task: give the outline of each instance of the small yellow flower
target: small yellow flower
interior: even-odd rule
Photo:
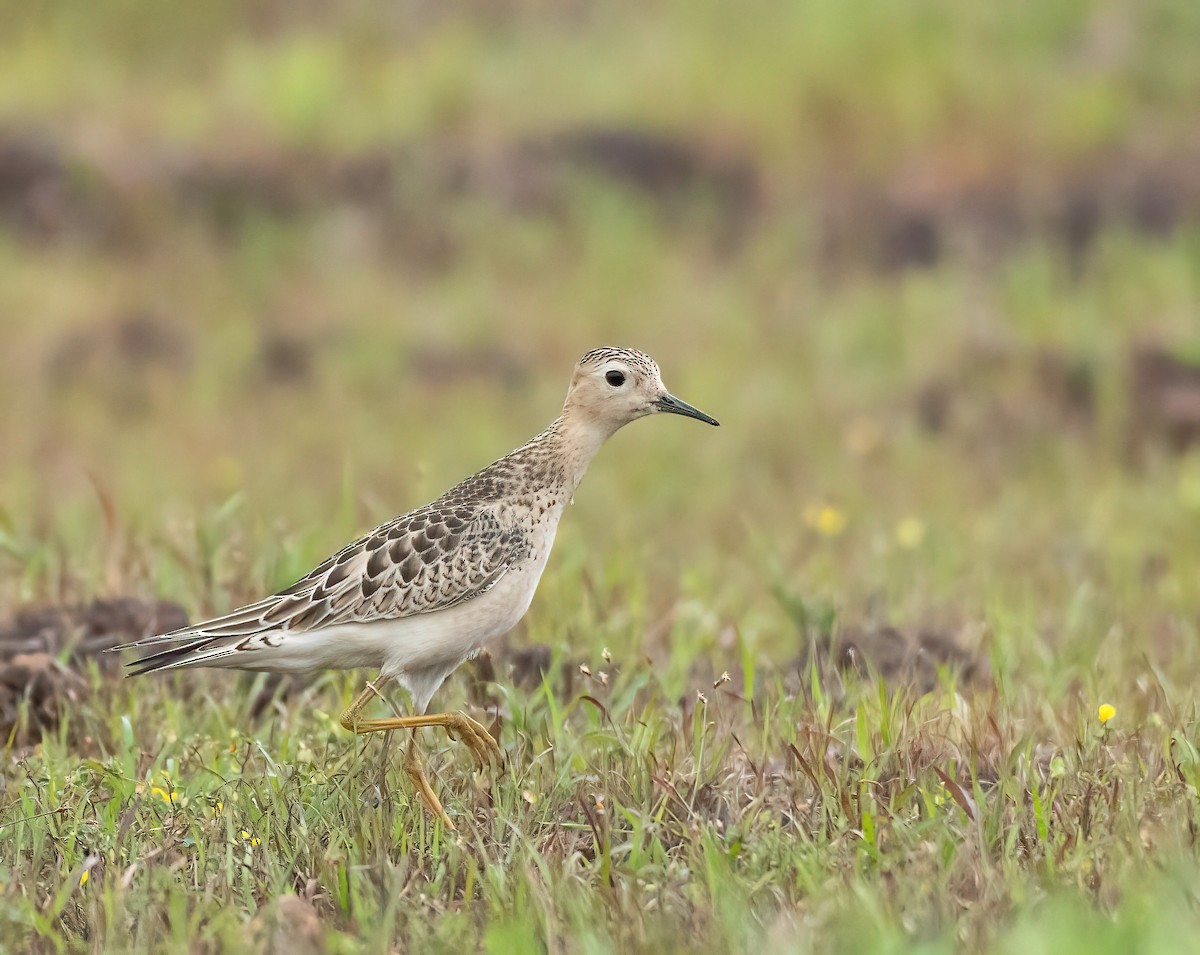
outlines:
[[[1100,705],[1098,709],[1098,719],[1102,724],[1106,724],[1116,716],[1116,708],[1110,704],[1105,703]]]
[[[147,780],[138,782],[136,786],[136,792],[140,794],[149,793],[167,803],[185,803],[187,800],[180,800],[177,791],[164,773],[160,777],[161,785],[157,784],[152,774]]]
[[[90,869],[84,869],[80,876],[79,883],[81,887],[85,885],[88,881],[90,877]]]
[[[807,506],[802,514],[805,524],[822,536],[831,538],[840,535],[845,528],[847,523],[847,516],[836,507],[827,504]]]
[[[260,839],[252,835],[246,830],[242,830],[240,834],[243,841],[248,841],[252,848],[260,845]]]
[[[907,549],[914,549],[920,546],[926,536],[926,527],[923,521],[915,517],[909,517],[900,521],[895,528],[895,540],[900,547]]]

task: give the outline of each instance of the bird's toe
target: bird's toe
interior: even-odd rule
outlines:
[[[453,729],[468,747],[481,768],[494,762],[500,766],[503,760],[502,752],[498,744],[484,726],[464,714],[457,714],[458,718],[448,729]]]

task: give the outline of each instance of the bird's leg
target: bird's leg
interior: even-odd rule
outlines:
[[[342,714],[339,721],[343,728],[351,731],[358,732],[356,727],[360,725],[358,715],[374,696],[384,698],[379,691],[371,682],[367,682],[364,688],[351,704]]]
[[[343,717],[343,725],[359,734],[429,726],[443,726],[451,736],[461,739],[468,747],[481,767],[494,760],[498,766],[502,761],[502,751],[487,729],[475,720],[463,713],[428,714],[360,721],[352,719],[347,723],[346,716],[356,715],[355,706],[365,705],[361,695]]]
[[[430,812],[439,817],[448,830],[456,830],[455,826],[443,807],[439,799],[433,790],[424,769],[417,746],[415,729],[407,746],[404,762],[404,767],[410,778],[418,794]]]
[[[422,800],[431,812],[440,818],[449,829],[455,828],[434,791],[424,770],[418,749],[415,729],[426,726],[443,726],[451,737],[461,739],[481,766],[493,760],[498,764],[502,763],[502,752],[486,728],[470,717],[462,713],[428,714],[366,720],[359,719],[359,715],[375,696],[383,695],[369,682],[340,717],[340,725],[359,735],[403,729],[414,730],[405,752],[404,767]]]

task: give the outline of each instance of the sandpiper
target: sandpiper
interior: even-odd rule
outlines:
[[[222,616],[125,646],[155,648],[131,664],[131,675],[193,667],[296,672],[372,667],[380,671],[341,715],[341,726],[360,734],[439,725],[464,742],[482,766],[501,757],[500,747],[484,727],[464,713],[426,713],[432,695],[452,671],[516,625],[528,609],[547,560],[561,515],[602,443],[624,425],[640,417],[663,412],[688,416],[715,426],[719,422],[667,392],[656,363],[642,352],[607,346],[586,353],[574,370],[561,414],[541,434],[447,491],[435,501],[381,525],[350,544],[287,589]],[[391,681],[400,684],[410,694],[413,716],[361,719],[363,708]],[[455,828],[425,775],[413,732],[403,763],[425,805],[450,828]]]

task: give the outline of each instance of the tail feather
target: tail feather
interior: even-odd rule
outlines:
[[[197,652],[202,650],[213,642],[213,638],[205,637],[190,642],[181,646],[175,646],[153,652],[141,657],[126,664],[128,669],[127,676],[134,676],[174,666],[185,665],[185,661]]]
[[[262,631],[264,615],[277,603],[278,598],[271,597],[246,606],[219,617],[112,648],[113,651],[174,643],[193,642],[199,639],[214,639],[222,637],[245,636]]]
[[[205,636],[185,644],[157,651],[141,657],[127,664],[128,669],[127,676],[135,676],[162,670],[183,668],[190,666],[205,665],[214,654],[224,655],[235,652],[236,645],[226,644],[215,647],[211,647],[220,638]]]
[[[278,597],[271,597],[237,609],[221,616],[166,633],[110,648],[114,651],[140,649],[144,655],[128,663],[128,677],[157,671],[195,666],[216,665],[213,661],[231,655],[246,638],[262,632],[264,628],[264,615],[278,603]]]
[[[199,666],[220,666],[217,660],[238,653],[238,643],[223,643],[211,646],[218,641],[214,638],[204,638],[182,646],[160,651],[138,659],[126,665],[130,668],[127,676],[131,677],[148,673]]]

